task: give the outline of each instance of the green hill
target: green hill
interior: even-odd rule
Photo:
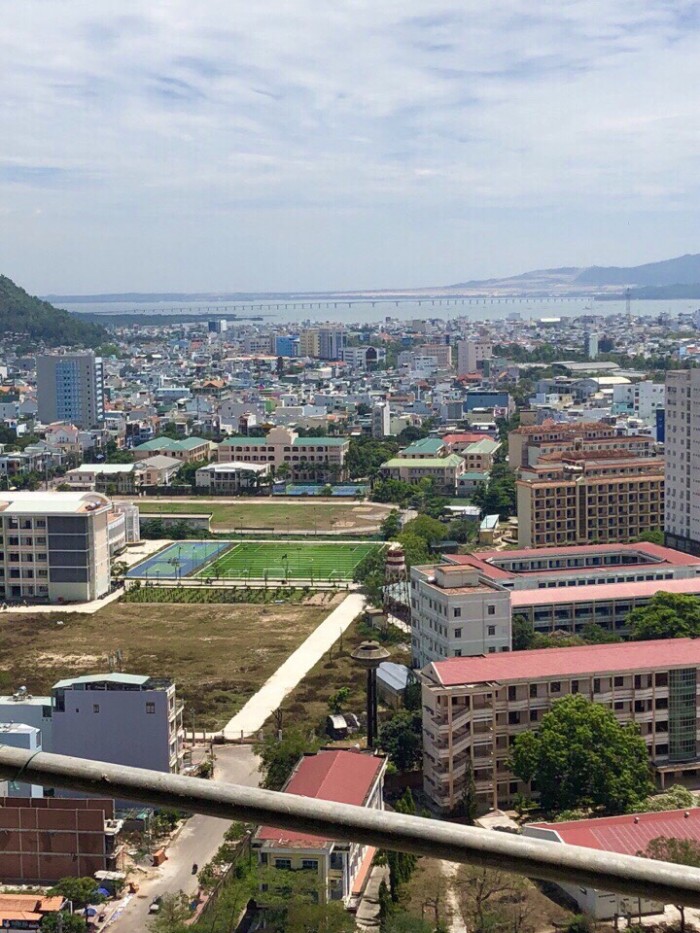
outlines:
[[[95,347],[109,340],[109,335],[101,325],[84,321],[78,316],[58,308],[29,294],[5,276],[0,275],[0,335],[5,338],[13,334],[39,342],[49,346],[76,346]]]

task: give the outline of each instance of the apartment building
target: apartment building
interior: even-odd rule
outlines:
[[[621,414],[632,414],[647,422],[652,422],[657,409],[665,407],[665,385],[661,383],[655,383],[648,380],[644,380],[630,385],[621,385],[613,387],[613,412]]]
[[[263,826],[256,831],[252,844],[259,865],[289,871],[302,870],[317,875],[322,899],[326,901],[342,901],[346,907],[355,907],[367,880],[376,849],[359,843],[340,841],[304,833]],[[383,810],[383,784],[387,763],[384,757],[356,751],[327,749],[303,757],[283,788],[284,792],[309,798]]]
[[[403,456],[397,457],[383,463],[380,468],[380,474],[386,478],[398,479],[410,483],[417,483],[423,478],[429,478],[434,480],[437,487],[446,495],[454,496],[459,478],[465,471],[465,462],[462,457],[456,454],[450,454],[443,457],[415,457]]]
[[[447,370],[452,368],[452,347],[448,344],[441,343],[437,344],[426,344],[416,347],[414,351],[414,356],[418,358],[433,359],[436,367],[441,370]]]
[[[509,649],[511,642],[511,619],[516,615],[529,619],[538,633],[549,634],[557,630],[577,635],[591,622],[619,635],[627,634],[627,617],[635,607],[646,605],[658,591],[700,596],[700,559],[650,543],[553,548],[544,550],[489,551],[468,555],[444,555],[442,563],[411,568],[410,609],[414,666],[421,667],[431,661],[454,657],[494,653]]]
[[[636,722],[648,747],[651,765],[660,786],[683,777],[696,778],[700,767],[699,750],[698,693],[700,661],[700,642],[691,638],[540,650],[431,662],[421,671],[423,714],[424,767],[424,790],[438,808],[448,812],[460,801],[468,771],[472,774],[481,808],[508,806],[519,792],[532,796],[533,788],[518,779],[509,769],[508,761],[513,741],[518,734],[536,728],[555,700],[570,694],[580,694],[611,709],[620,722]]]
[[[343,352],[345,344],[345,334],[343,328],[329,327],[321,327],[318,332],[318,346],[319,350],[318,355],[321,360],[341,360],[343,357]]]
[[[54,422],[68,422],[80,428],[98,427],[104,419],[104,381],[102,360],[91,352],[38,355],[36,359],[38,416],[45,425]]]
[[[121,869],[123,848],[120,838],[123,822],[114,818],[114,800],[103,798],[86,799],[47,797],[42,798],[0,797],[0,836],[3,842],[0,852],[0,876],[5,884],[32,884],[49,885],[65,877],[92,877],[96,871],[113,871]],[[40,929],[40,926],[17,926],[16,929]]]
[[[194,436],[176,440],[168,437],[159,436],[132,449],[133,456],[136,461],[152,457],[157,455],[169,457],[178,460],[182,463],[191,463],[203,460],[209,460],[216,448],[216,444],[208,440]]]
[[[380,402],[373,407],[372,412],[371,430],[373,438],[383,438],[391,435],[391,410],[388,402]]]
[[[358,346],[354,347],[345,347],[342,352],[342,360],[355,370],[366,370],[375,368],[377,365],[386,361],[386,348],[370,346]]]
[[[668,545],[695,554],[700,554],[700,369],[690,369],[667,373],[666,381],[665,448],[668,467],[666,479],[667,499],[665,518],[665,538]]]
[[[569,454],[599,455],[604,458],[609,453],[616,455],[623,451],[628,457],[654,457],[658,452],[658,445],[650,435],[615,435],[609,437],[589,439],[578,437],[563,440],[557,439],[545,439],[536,444],[528,445],[527,451],[528,463],[520,469],[527,469],[538,464],[562,459]]]
[[[465,462],[465,467],[468,472],[489,473],[493,467],[494,458],[501,445],[500,443],[486,437],[468,445],[462,449],[461,455]]]
[[[305,357],[318,358],[320,353],[319,338],[319,331],[316,329],[301,330],[299,338],[299,357]]]
[[[493,349],[491,341],[480,339],[468,339],[457,342],[457,375],[463,375],[483,371],[493,358]]]
[[[100,598],[110,591],[110,574],[108,524],[111,503],[106,497],[97,493],[75,492],[14,492],[0,492],[0,601],[84,602]]]
[[[442,439],[433,437],[425,437],[417,440],[399,451],[397,456],[400,458],[423,459],[428,459],[448,456],[449,452],[446,445]]]
[[[487,654],[511,650],[511,626],[510,591],[492,583],[475,568],[464,565],[441,564],[434,566],[419,566],[411,568],[411,615],[413,664],[417,667],[424,667],[429,661],[443,658]]]
[[[91,758],[100,761],[167,772],[178,772],[181,768],[184,750],[183,706],[177,700],[175,685],[170,679],[120,673],[106,673],[63,679],[52,687],[52,752],[84,758],[87,749]]]
[[[220,444],[217,451],[217,459],[220,464],[235,461],[241,463],[266,463],[276,469],[285,464],[289,466],[291,478],[296,480],[321,479],[343,479],[345,474],[345,461],[349,447],[349,440],[345,437],[300,437],[293,429],[277,426],[270,431],[266,437],[229,437]]]
[[[664,459],[659,457],[628,457],[627,452],[610,452],[604,453],[572,453],[564,455],[545,455],[536,466],[521,469],[517,484],[518,542],[521,547],[546,547],[588,542],[611,542],[628,541],[648,531],[664,528]]]
[[[615,429],[612,425],[596,422],[556,423],[549,418],[540,425],[532,425],[520,426],[509,433],[508,438],[509,460],[512,469],[517,470],[521,467],[528,467],[531,463],[529,451],[530,447],[540,447],[544,444],[555,442],[566,445],[565,450],[574,449],[577,441],[592,441],[605,438],[613,438],[617,441]]]

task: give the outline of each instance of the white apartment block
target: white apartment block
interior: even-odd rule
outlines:
[[[37,397],[39,418],[45,424],[56,422],[68,422],[80,428],[91,428],[100,425],[104,419],[104,389],[102,360],[91,352],[50,354],[37,356]]]
[[[380,402],[373,407],[372,414],[372,436],[375,438],[382,438],[391,435],[391,410],[388,402]]]
[[[411,610],[412,650],[414,665],[421,668],[432,661],[446,658],[489,654],[511,651],[511,608],[509,591],[491,583],[474,568],[464,565],[444,565],[420,566],[411,568]]]
[[[665,538],[668,545],[700,556],[700,368],[666,373],[666,413],[665,446],[666,471],[665,480]]]
[[[632,414],[649,423],[654,419],[656,410],[665,407],[665,384],[646,380],[632,384],[613,386],[613,412]]]
[[[108,523],[112,506],[109,498],[97,493],[73,492],[0,492],[0,601],[84,602],[100,598],[110,591],[110,556]]]

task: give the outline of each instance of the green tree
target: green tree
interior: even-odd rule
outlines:
[[[379,733],[379,744],[399,771],[410,771],[419,766],[422,760],[422,716],[420,710],[401,710],[381,726]]]
[[[405,553],[406,562],[409,567],[415,565],[425,563],[430,560],[431,555],[427,541],[418,535],[409,531],[403,530],[397,537],[398,542],[402,545]]]
[[[42,918],[40,929],[42,933],[86,933],[87,929],[87,924],[85,919],[79,915],[62,912],[49,913]]]
[[[434,933],[435,928],[428,921],[404,911],[398,911],[391,914],[383,927],[379,926],[382,933]]]
[[[698,806],[698,801],[694,794],[682,785],[674,784],[664,793],[651,796],[646,799],[639,809],[644,812],[657,812],[681,809],[685,810]]]
[[[148,921],[148,926],[151,933],[187,933],[191,928],[185,923],[191,916],[188,897],[181,891],[177,893],[166,893],[162,897],[159,911]]]
[[[522,733],[516,737],[511,760],[512,771],[525,782],[535,781],[543,808],[548,811],[581,808],[602,808],[609,813],[622,813],[634,809],[650,792],[648,752],[635,724],[621,725],[610,710],[578,694],[567,696],[556,702],[544,717],[538,731]]]
[[[402,524],[400,514],[398,510],[392,509],[381,523],[380,532],[384,540],[394,540],[401,530]]]
[[[457,899],[461,915],[468,929],[477,933],[529,933],[533,928],[532,919],[532,902],[528,895],[531,888],[531,882],[524,878],[500,870],[469,865],[464,865],[458,870],[456,887]]]
[[[98,885],[94,878],[88,877],[63,877],[48,892],[50,896],[60,895],[73,903],[74,909],[80,909],[89,904],[104,903],[105,897],[97,893]]]
[[[468,825],[473,825],[477,814],[477,801],[475,784],[471,768],[467,767],[466,779],[459,800],[454,809],[454,815],[463,820]]]
[[[317,742],[299,729],[287,729],[280,738],[272,734],[256,746],[256,751],[260,756],[262,769],[264,776],[263,786],[268,789],[280,790],[287,780],[296,764],[305,753],[315,751],[318,746]]]
[[[347,702],[350,697],[351,693],[350,689],[346,686],[339,688],[339,689],[329,697],[328,704],[329,711],[333,714],[337,714],[341,713],[343,707]]]
[[[265,912],[265,928],[280,933],[353,933],[355,927],[353,918],[345,909],[343,904],[336,901],[324,903],[318,873],[311,871],[289,871],[270,867],[258,871],[262,892],[255,898],[263,905]]]
[[[441,522],[427,515],[420,515],[405,524],[403,530],[404,533],[413,534],[423,539],[428,544],[434,544],[443,541],[447,535],[447,526]]]
[[[649,530],[644,532],[634,539],[637,542],[646,542],[664,546],[664,532],[658,528],[653,530]]]
[[[393,911],[393,904],[390,892],[389,887],[383,878],[378,889],[378,913],[379,927],[382,932],[386,931],[388,921]]]
[[[694,637],[700,636],[700,601],[694,596],[674,594],[661,591],[656,593],[646,605],[636,608],[629,614],[627,619],[632,639],[642,640]]]
[[[638,855],[662,861],[696,868],[700,867],[700,843],[694,839],[659,836],[651,840],[643,852],[637,852]],[[677,905],[681,918],[680,931],[684,933],[685,929],[685,909],[683,905]]]
[[[512,647],[514,651],[526,650],[532,648],[536,635],[533,622],[521,615],[514,615],[512,621]]]

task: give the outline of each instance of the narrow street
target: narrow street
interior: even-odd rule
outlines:
[[[137,894],[124,899],[112,916],[105,928],[116,933],[148,933],[149,907],[155,896],[181,891],[191,895],[195,892],[197,884],[196,878],[192,873],[192,865],[196,862],[200,869],[211,859],[223,841],[223,835],[231,822],[209,816],[195,815],[188,820],[177,839],[168,849],[168,858],[160,867],[149,869],[148,875],[139,881],[140,888]],[[249,786],[258,786],[259,780],[258,761],[250,745],[216,747],[215,780]]]

